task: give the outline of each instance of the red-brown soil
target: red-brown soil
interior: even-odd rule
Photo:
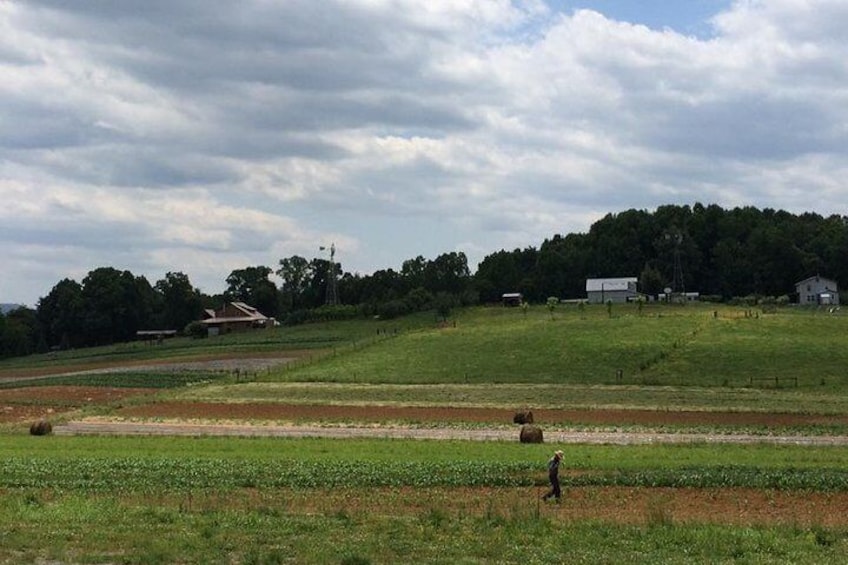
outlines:
[[[544,487],[497,488],[486,487],[439,488],[401,487],[364,489],[304,489],[244,490],[236,497],[205,496],[199,493],[192,503],[198,508],[211,509],[225,507],[252,508],[263,507],[284,509],[286,513],[316,515],[336,515],[342,511],[355,518],[360,515],[418,516],[425,518],[435,509],[449,516],[500,516],[511,518],[542,516],[564,522],[595,521],[634,525],[685,524],[717,524],[741,526],[776,525],[841,528],[848,526],[848,492],[813,492],[761,490],[742,488],[710,489],[680,488],[591,487],[564,488],[561,504],[545,503],[540,500]],[[183,503],[172,499],[161,499],[160,505]]]
[[[11,389],[0,389],[0,423],[16,422],[51,417],[86,406],[102,405],[133,396],[151,393],[154,389],[80,386],[46,386],[44,387],[26,387]]]
[[[160,402],[122,408],[115,413],[124,417],[227,420],[322,421],[351,421],[379,423],[396,421],[403,422],[443,423],[460,422],[493,423],[511,423],[515,412],[507,409],[472,407],[357,406],[317,405],[296,405],[273,403]],[[821,415],[786,414],[624,410],[533,410],[535,420],[550,425],[643,425],[650,426],[673,425],[705,425],[768,426],[772,427],[838,424],[848,424],[848,415],[825,416]]]

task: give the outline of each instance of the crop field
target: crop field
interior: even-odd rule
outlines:
[[[848,446],[847,320],[836,313],[784,308],[769,313],[744,307],[632,305],[607,307],[561,305],[554,309],[477,308],[459,311],[445,324],[428,315],[393,321],[368,320],[303,326],[199,340],[166,340],[162,345],[132,344],[3,361],[0,372],[0,563],[619,563],[627,560],[650,563],[842,563],[848,548]],[[237,428],[440,429],[444,440],[179,436],[182,425],[208,423]],[[561,432],[630,434],[652,432],[705,439],[667,444],[519,444],[512,414],[529,408],[550,438]],[[174,429],[171,436],[59,435],[65,422],[156,424]],[[565,449],[562,503],[541,502],[547,484],[545,462],[555,448]],[[514,430],[516,441],[470,441],[451,438],[467,430]],[[52,421],[56,435],[29,436],[29,423],[43,417]],[[805,438],[830,438],[834,445],[803,445]],[[723,443],[722,436],[749,436],[745,444]],[[778,445],[767,441],[776,434],[790,440]],[[281,362],[251,365],[251,360],[270,358]]]

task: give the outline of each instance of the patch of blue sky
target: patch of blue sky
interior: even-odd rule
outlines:
[[[731,8],[733,0],[547,0],[549,7],[554,11],[570,14],[579,9],[589,9],[602,14],[609,19],[641,25],[657,30],[670,29],[685,36],[693,36],[705,39],[714,36],[714,29],[710,21],[712,17]]]

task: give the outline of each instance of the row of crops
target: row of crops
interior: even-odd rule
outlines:
[[[236,459],[104,457],[90,458],[11,457],[0,461],[0,489],[49,488],[66,491],[83,490],[87,492],[147,492],[251,488],[306,488],[407,486],[430,487],[478,486],[507,487],[542,485],[547,479],[536,464],[511,462],[499,463],[471,461],[433,462],[302,461],[294,460],[260,461]],[[568,486],[611,486],[716,488],[745,487],[749,488],[824,491],[848,491],[848,470],[833,468],[807,469],[764,469],[744,466],[718,466],[669,470],[663,469],[585,473],[567,477],[562,482]]]
[[[18,381],[0,382],[0,389],[52,386],[83,386],[125,388],[148,388],[163,389],[176,388],[207,383],[230,376],[230,372],[192,371],[176,371],[164,372],[129,372],[99,373],[46,377],[24,381]]]

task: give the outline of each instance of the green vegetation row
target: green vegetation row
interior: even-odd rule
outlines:
[[[0,460],[0,488],[19,489],[49,488],[61,491],[110,492],[146,492],[208,490],[217,491],[240,488],[423,487],[501,487],[540,486],[546,484],[542,466],[539,462],[508,463],[491,461],[483,465],[471,459],[448,462],[386,462],[346,461],[342,463],[284,460],[259,462],[233,459],[149,458],[79,458],[60,460],[46,458],[17,457]],[[824,491],[848,491],[848,470],[828,468],[806,469],[769,469],[734,466],[708,467],[591,473],[566,478],[562,484],[574,486],[680,487],[703,488],[745,487],[749,488]]]
[[[38,378],[24,381],[0,382],[0,389],[23,388],[32,388],[46,386],[78,386],[101,387],[171,389],[213,382],[228,377],[228,374],[205,372],[184,372],[159,372],[152,374],[148,372],[131,372],[73,375]]]
[[[46,437],[6,436],[0,449],[0,488],[52,488],[60,490],[133,491],[293,487],[297,488],[400,486],[530,486],[544,482],[545,462],[553,446],[494,442],[299,439],[171,438]],[[831,490],[848,490],[848,453],[842,448],[751,445],[744,446],[695,444],[670,446],[567,446],[565,465],[576,473],[565,480],[574,485],[731,487]]]
[[[529,462],[542,468],[553,449],[560,448],[566,451],[564,467],[586,472],[597,471],[609,472],[652,469],[738,466],[777,469],[848,468],[848,450],[841,447],[756,444],[740,445],[734,444],[600,445],[521,444],[517,442],[484,442],[462,441],[308,438],[275,438],[103,436],[52,436],[0,435],[0,458],[35,458],[56,460],[148,458],[153,459],[206,459],[269,462],[295,460],[344,467],[348,462],[389,463],[400,460],[413,463],[452,463],[458,461],[477,461],[482,467],[492,463],[521,464]]]

